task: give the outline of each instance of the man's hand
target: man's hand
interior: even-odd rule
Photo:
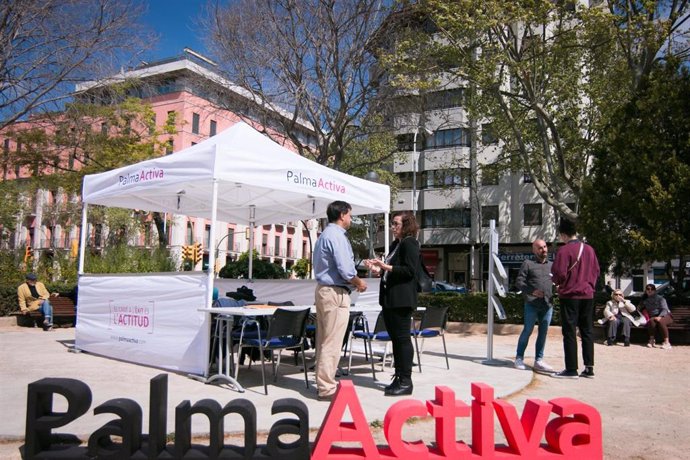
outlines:
[[[52,297],[56,297],[60,295],[59,293],[55,292],[53,293],[51,293],[50,296]]]
[[[30,314],[30,310],[26,309],[28,310],[22,310],[22,314],[25,315],[25,316]]]
[[[357,291],[360,292],[365,292],[367,289],[367,285],[365,281],[359,278],[357,278],[357,281],[355,285],[354,285]]]
[[[542,290],[536,289],[532,292],[532,295],[539,298],[543,298],[544,297],[544,293]]]

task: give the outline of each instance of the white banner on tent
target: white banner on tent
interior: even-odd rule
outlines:
[[[208,316],[197,310],[205,305],[208,278],[203,272],[188,275],[174,274],[104,275],[83,275],[79,278],[76,335],[76,348],[109,357],[175,371],[205,374],[208,356]]]
[[[290,301],[297,305],[314,305],[316,280],[265,280],[227,279],[219,278],[214,281],[214,287],[218,288],[220,297],[226,296],[227,292],[233,292],[243,285],[252,289],[257,302],[265,303]],[[365,278],[368,288],[364,293],[352,292],[351,297],[351,302],[359,306],[368,305],[379,305],[379,294],[380,278]]]

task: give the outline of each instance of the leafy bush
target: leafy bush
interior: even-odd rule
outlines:
[[[452,293],[438,293],[434,294],[419,294],[419,307],[448,305],[450,307],[449,312],[449,321],[460,322],[483,323],[487,323],[487,315],[488,295],[485,293],[477,293],[470,295],[459,295]],[[500,301],[503,306],[506,313],[506,320],[498,320],[494,315],[494,322],[510,324],[522,324],[524,320],[524,301],[521,295],[513,294],[509,294],[504,298],[500,298]],[[558,299],[556,297],[554,301],[555,306],[552,320],[552,324],[560,324],[560,315],[558,307]]]
[[[252,275],[254,279],[287,279],[288,273],[279,265],[260,259],[256,253],[253,253],[253,271]],[[229,262],[219,271],[219,278],[245,279],[249,279],[249,260],[248,253],[241,254],[237,261]]]
[[[124,245],[119,245],[106,248],[100,253],[87,253],[85,259],[85,273],[137,273],[168,272],[175,271],[175,265],[168,250],[163,248],[135,248]]]

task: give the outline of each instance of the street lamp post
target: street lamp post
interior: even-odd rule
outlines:
[[[369,225],[369,230],[368,234],[369,238],[369,259],[374,259],[374,247],[373,240],[375,236],[374,223],[374,216],[372,213],[369,217],[370,220]],[[379,175],[375,171],[371,171],[366,174],[365,179],[372,182],[379,183]],[[368,277],[371,278],[371,269],[368,269]]]
[[[418,167],[417,137],[418,137],[420,126],[417,126],[415,129],[413,139],[413,166],[412,189],[412,212],[416,219],[417,215],[417,209],[418,205],[417,200],[417,181],[416,179]],[[431,130],[425,127],[422,127],[427,135],[434,134]]]
[[[419,131],[419,127],[417,126],[414,133],[413,140],[413,154],[412,158],[413,166],[412,189],[412,211],[416,219],[417,209],[417,188],[416,184],[417,166],[417,138]]]

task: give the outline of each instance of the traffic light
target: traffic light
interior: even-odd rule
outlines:
[[[24,261],[25,263],[29,261],[32,257],[32,253],[31,248],[30,246],[26,246],[25,251]]]
[[[70,252],[70,257],[75,258],[78,256],[79,247],[79,243],[76,239],[72,239],[71,241]]]
[[[203,257],[203,248],[201,243],[195,243],[193,246],[193,260],[195,264],[195,265],[202,261]]]
[[[193,261],[194,259],[194,246],[192,245],[183,245],[182,250],[182,255],[184,260],[188,260]]]

